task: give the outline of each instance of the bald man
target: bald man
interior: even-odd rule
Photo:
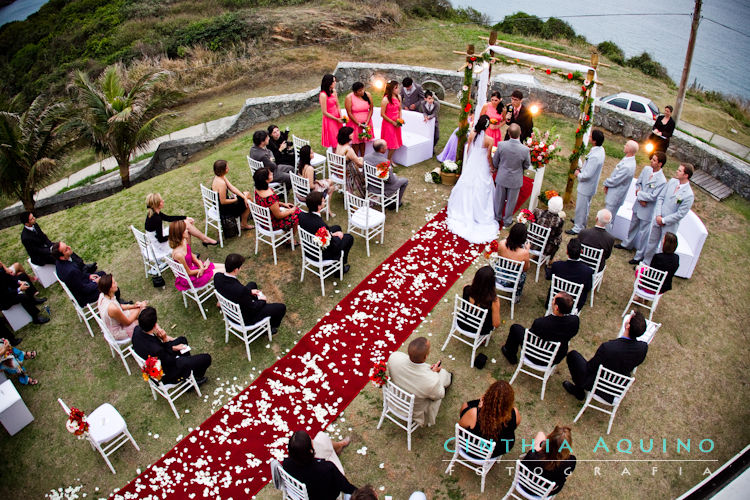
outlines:
[[[630,140],[625,143],[624,150],[625,157],[618,163],[610,176],[603,182],[605,197],[605,208],[610,211],[613,219],[617,217],[617,212],[625,199],[636,170],[636,164],[635,155],[638,151],[639,147],[636,141]],[[610,230],[612,226],[611,222],[606,229]]]

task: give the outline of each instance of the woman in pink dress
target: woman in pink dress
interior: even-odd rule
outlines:
[[[364,84],[358,81],[352,85],[352,92],[348,94],[345,100],[345,107],[349,119],[347,126],[351,127],[354,131],[353,139],[351,144],[358,157],[364,157],[366,142],[373,141],[373,126],[371,117],[373,113],[373,102],[372,97],[369,93],[365,91]],[[371,137],[367,139],[360,139],[360,134],[364,133],[367,128]]]
[[[321,87],[321,91],[319,95],[319,99],[322,115],[322,123],[321,140],[323,147],[330,147],[335,148],[337,144],[337,135],[338,131],[346,122],[346,118],[342,118],[340,114],[337,94],[335,90],[336,78],[331,74],[327,74],[322,78]]]
[[[486,136],[493,138],[493,146],[497,146],[498,142],[502,141],[502,137],[501,124],[504,123],[503,112],[503,104],[500,92],[498,91],[492,91],[489,102],[485,103],[481,111],[480,115],[487,115],[490,119],[490,124],[485,133]]]
[[[402,137],[401,126],[403,123],[401,112],[401,102],[398,89],[399,85],[396,80],[391,80],[387,83],[383,99],[381,102],[381,115],[382,119],[381,130],[381,139],[385,140],[388,148],[388,158],[390,161],[395,151],[402,146]]]
[[[207,260],[203,262],[194,255],[190,246],[190,235],[184,220],[171,222],[169,228],[169,244],[172,249],[172,259],[181,264],[184,268],[189,278],[192,283],[193,287],[198,288],[202,287],[211,281],[214,272],[224,272],[225,269],[223,264],[214,264]],[[187,281],[180,277],[175,277],[175,286],[178,290],[183,291],[190,289],[190,285]]]

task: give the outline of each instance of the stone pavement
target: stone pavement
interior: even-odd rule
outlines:
[[[750,148],[722,136],[717,135],[709,131],[683,121],[681,121],[677,128],[712,145],[717,148],[743,159],[748,160],[750,155]]]

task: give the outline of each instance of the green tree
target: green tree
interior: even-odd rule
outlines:
[[[55,171],[61,164],[61,159],[73,140],[67,129],[69,107],[63,103],[50,103],[45,96],[38,96],[22,114],[8,111],[0,112],[0,190],[7,195],[18,197],[26,210],[33,210],[35,205],[34,194],[49,183]]]
[[[78,114],[72,126],[81,134],[82,140],[89,142],[97,152],[113,155],[118,164],[122,185],[126,188],[130,187],[129,167],[131,154],[159,135],[158,125],[161,119],[170,113],[163,112],[174,102],[175,93],[168,91],[158,91],[155,86],[165,72],[154,72],[148,73],[139,78],[131,85],[127,85],[125,72],[120,65],[114,65],[107,68],[96,82],[92,82],[84,72],[77,72],[73,81],[78,105]]]

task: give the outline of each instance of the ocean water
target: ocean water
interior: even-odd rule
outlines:
[[[487,15],[493,24],[518,11],[541,17],[559,17],[570,24],[578,34],[585,36],[590,43],[597,44],[606,40],[615,42],[630,57],[646,51],[656,60],[666,67],[671,78],[678,84],[684,63],[694,6],[694,0],[675,0],[652,2],[633,0],[539,0],[529,3],[521,3],[496,0],[451,0],[454,7],[471,7]],[[750,80],[748,73],[750,66],[750,38],[704,19],[709,18],[750,35],[750,0],[704,0],[701,13],[702,19],[699,26],[689,80],[689,84],[696,80],[706,88],[740,96],[750,99]],[[605,17],[565,17],[565,16],[613,14]],[[644,14],[636,16],[622,16],[629,13]],[[677,16],[664,14],[689,14]]]
[[[29,16],[39,10],[48,0],[18,0],[7,6],[0,8],[0,26],[9,22],[25,20]]]

